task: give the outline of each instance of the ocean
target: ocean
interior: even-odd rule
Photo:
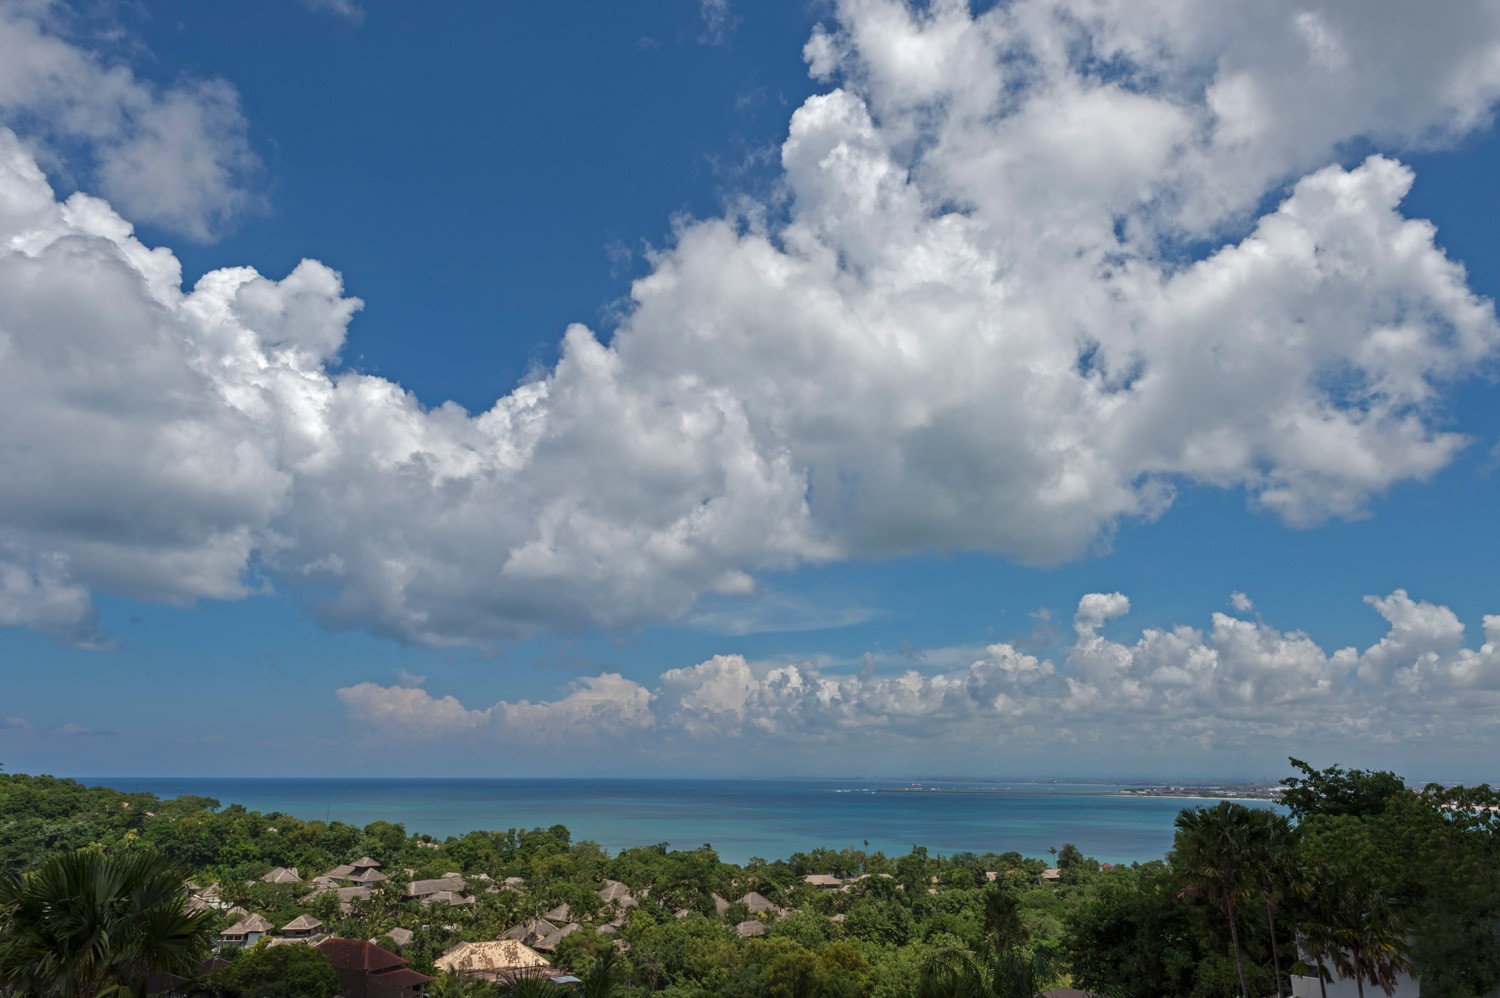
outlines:
[[[1211,805],[1210,801],[1120,795],[1121,785],[1056,783],[932,783],[917,792],[907,783],[835,780],[239,778],[79,777],[82,782],[167,798],[185,794],[201,795],[264,812],[281,812],[305,819],[339,820],[362,826],[378,819],[399,823],[408,831],[442,838],[472,831],[567,825],[575,841],[589,839],[610,850],[664,842],[676,850],[711,844],[726,861],[742,864],[752,857],[772,860],[821,847],[853,847],[900,856],[919,844],[935,854],[1017,851],[1029,857],[1048,859],[1050,849],[1069,843],[1102,862],[1123,863],[1161,859],[1172,845],[1174,817],[1185,807]]]

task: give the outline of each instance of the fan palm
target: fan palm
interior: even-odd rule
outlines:
[[[602,950],[582,976],[581,981],[576,993],[583,998],[612,998],[616,995],[620,994],[625,982],[625,967],[616,950],[612,947]]]
[[[187,872],[154,852],[142,851],[111,855],[98,850],[85,850],[53,858],[32,871],[0,880],[0,984],[26,994],[67,998],[97,998],[109,994],[144,994],[147,974],[158,972],[192,975],[208,955],[212,939],[212,914],[186,912],[183,884]]]
[[[503,998],[556,998],[561,993],[565,993],[547,977],[523,976],[514,979],[500,986],[497,993]]]

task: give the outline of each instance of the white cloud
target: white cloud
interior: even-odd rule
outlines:
[[[1254,605],[1252,600],[1246,593],[1235,591],[1230,594],[1229,602],[1233,609],[1239,612],[1243,613],[1251,611]]]
[[[211,272],[186,294],[171,252],[144,247],[104,202],[80,196],[58,205],[28,152],[7,133],[0,144],[0,417],[10,430],[0,444],[0,620],[80,635],[88,630],[87,592],[104,589],[143,599],[233,598],[278,585],[320,598],[323,620],[423,643],[478,642],[533,632],[628,626],[690,614],[704,594],[754,599],[757,574],[815,561],[976,549],[1039,565],[1081,556],[1123,522],[1164,516],[1180,482],[1244,490],[1256,504],[1296,525],[1361,514],[1391,484],[1429,478],[1466,443],[1440,416],[1451,382],[1495,361],[1500,325],[1423,223],[1400,213],[1412,171],[1381,155],[1347,169],[1332,160],[1355,139],[1395,150],[1430,145],[1484,125],[1500,87],[1500,28],[1492,5],[1455,1],[1436,16],[1405,5],[1324,4],[1314,17],[1274,5],[1120,4],[1097,0],[1021,0],[976,14],[949,0],[918,12],[888,0],[849,0],[807,47],[812,71],[839,84],[795,112],[781,153],[789,215],[773,224],[766,209],[685,224],[632,290],[633,305],[608,345],[580,325],[565,332],[559,363],[476,415],[450,404],[429,408],[389,380],[331,370],[356,308],[333,271],[310,260],[279,282],[242,268]],[[6,67],[0,93],[37,93],[102,65],[11,16],[51,60]],[[1076,672],[1099,680],[1129,666],[1097,629],[1125,603],[1080,613]],[[778,679],[782,700],[825,690],[795,668]],[[181,152],[206,132],[188,118],[159,145]],[[1195,664],[1174,660],[1162,673],[1192,686]],[[935,711],[957,692],[922,686]]]
[[[661,673],[653,690],[612,673],[576,681],[555,701],[502,701],[482,710],[468,710],[450,697],[435,699],[423,691],[365,683],[337,691],[358,727],[384,732],[394,729],[438,739],[477,734],[493,742],[590,747],[607,742],[619,756],[736,751],[752,742],[793,755],[815,745],[850,759],[874,748],[873,736],[892,751],[936,747],[961,757],[972,747],[1005,743],[1023,749],[1032,732],[1045,727],[1048,743],[1111,742],[1166,751],[1188,745],[1218,749],[1275,744],[1277,739],[1337,740],[1357,734],[1395,740],[1424,736],[1453,737],[1448,720],[1460,699],[1477,720],[1462,736],[1486,744],[1496,735],[1500,683],[1500,615],[1484,617],[1486,642],[1476,650],[1465,647],[1457,618],[1448,608],[1413,602],[1399,590],[1388,597],[1367,600],[1391,623],[1388,635],[1363,652],[1351,647],[1327,652],[1306,635],[1215,613],[1207,631],[1192,627],[1149,628],[1127,643],[1100,638],[1093,630],[1102,617],[1123,615],[1129,603],[1121,594],[1088,594],[1079,601],[1076,642],[1056,661],[1027,654],[1006,643],[992,644],[958,664],[884,674],[833,675],[812,663],[756,663],[731,654]]]
[[[363,7],[351,0],[301,0],[307,9],[317,12],[323,12],[332,14],[356,25],[360,24],[364,21],[365,13]]]
[[[732,13],[730,0],[700,0],[699,7],[702,30],[700,39],[704,44],[719,45],[727,44],[729,38],[740,19]]]
[[[649,694],[641,687],[617,674],[607,673],[599,676],[582,678],[569,685],[566,695],[555,701],[540,703],[502,701],[487,709],[469,710],[451,695],[435,698],[422,689],[406,686],[384,687],[368,682],[337,690],[337,696],[360,726],[373,735],[435,740],[486,728],[510,740],[527,744],[576,744],[580,738],[591,742],[636,728],[650,726],[652,719],[647,707]]]
[[[247,184],[260,167],[248,144],[237,92],[223,80],[186,80],[164,89],[139,78],[126,66],[106,60],[66,40],[62,28],[65,18],[60,8],[45,2],[13,2],[0,6],[0,121],[25,121],[27,136],[51,159],[80,166],[79,185],[107,196],[120,211],[139,222],[155,223],[198,240],[209,239],[254,203]],[[72,163],[79,148],[85,165]]]

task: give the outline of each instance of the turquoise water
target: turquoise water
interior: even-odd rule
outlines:
[[[185,794],[203,795],[265,812],[279,811],[305,819],[335,819],[362,826],[381,818],[441,838],[478,829],[567,825],[575,840],[590,839],[611,850],[666,841],[672,848],[694,848],[708,842],[729,862],[743,863],[753,856],[770,860],[820,847],[878,849],[897,856],[920,844],[934,854],[1017,851],[1040,859],[1069,841],[1100,861],[1118,863],[1162,858],[1172,843],[1174,818],[1182,808],[1209,802],[1116,795],[1118,784],[923,784],[925,789],[985,789],[995,793],[879,792],[911,785],[870,781],[796,780],[389,779],[183,778],[90,777],[82,780],[130,792],[147,791],[164,798]]]

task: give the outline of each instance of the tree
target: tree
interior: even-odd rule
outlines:
[[[582,974],[581,981],[576,993],[582,998],[612,998],[622,992],[626,979],[626,969],[614,948],[610,947],[601,951],[586,971]]]
[[[1383,814],[1391,800],[1414,794],[1399,776],[1389,771],[1344,770],[1337,765],[1318,771],[1302,760],[1290,758],[1290,764],[1304,774],[1303,778],[1289,777],[1280,781],[1284,789],[1280,799],[1298,822],[1312,815],[1371,817]]]
[[[1089,991],[1116,989],[1123,998],[1157,998],[1188,993],[1205,954],[1199,945],[1201,912],[1179,900],[1180,882],[1164,864],[1155,862],[1134,868],[1115,867],[1090,881],[1079,903],[1067,913],[1065,940],[1076,986]]]
[[[1406,940],[1407,928],[1382,892],[1370,889],[1351,876],[1342,881],[1338,914],[1333,934],[1338,946],[1335,962],[1340,978],[1355,979],[1359,996],[1363,998],[1365,983],[1379,987],[1388,995],[1393,994],[1398,973],[1414,973]]]
[[[1252,886],[1252,812],[1246,806],[1222,800],[1215,808],[1184,809],[1175,821],[1177,831],[1170,860],[1173,869],[1182,879],[1184,896],[1202,896],[1219,909],[1228,923],[1242,998],[1249,998],[1239,931],[1238,908]]]
[[[1020,902],[1018,896],[1010,891],[999,887],[992,887],[984,893],[983,918],[984,929],[995,956],[999,957],[1026,942],[1028,932],[1020,917]]]
[[[1247,872],[1265,903],[1278,998],[1283,994],[1283,979],[1277,933],[1276,909],[1286,893],[1306,891],[1298,876],[1297,833],[1287,817],[1267,809],[1251,810],[1249,850]]]
[[[239,998],[332,998],[338,991],[337,973],[322,950],[307,946],[271,946],[263,940],[253,948],[244,952],[227,967],[213,974],[213,983],[228,990]]]
[[[92,848],[52,858],[33,871],[0,881],[0,982],[25,994],[75,998],[90,998],[121,990],[144,994],[145,980],[153,972],[193,975],[209,953],[213,931],[211,914],[186,912],[183,885],[188,872],[153,851],[143,849],[112,855]]]

